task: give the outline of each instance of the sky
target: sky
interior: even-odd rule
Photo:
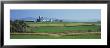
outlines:
[[[50,18],[54,18],[64,20],[62,21],[76,22],[95,22],[101,20],[101,10],[99,9],[15,9],[17,10],[12,9],[11,11],[10,9],[10,18],[13,19],[27,18],[30,18],[28,17],[32,18],[31,17],[34,18],[38,17],[39,16]]]

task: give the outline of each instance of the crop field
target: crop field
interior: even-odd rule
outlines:
[[[19,33],[15,33],[17,32],[11,33],[11,34],[10,38],[13,39],[100,39],[101,38],[100,25],[101,24],[95,23],[87,23],[81,22],[83,23],[79,22],[81,23],[77,22],[79,23],[75,22],[77,23],[73,22],[75,23],[71,22],[36,22],[38,23],[34,22],[27,22],[25,23],[29,25],[29,28],[27,28],[27,32]]]

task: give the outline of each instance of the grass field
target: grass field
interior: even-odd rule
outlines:
[[[101,32],[98,30],[100,30],[99,27],[100,29],[100,24],[98,23],[87,23],[81,22],[83,23],[75,22],[77,23],[67,22],[36,22],[38,23],[32,22],[25,22],[31,27],[26,30],[30,30],[27,32],[20,33],[20,34],[15,32],[15,34],[12,33],[10,36],[11,39],[100,39],[101,37]],[[26,33],[26,34],[24,34],[22,33]],[[31,33],[29,34],[27,34],[27,33]]]
[[[75,22],[77,23],[73,22],[75,23],[71,22],[40,22],[34,23],[36,22],[26,22],[31,28],[31,32],[59,32],[72,31],[77,31],[75,30],[80,31],[96,31],[99,30],[100,26],[101,25],[96,25],[99,23],[86,23],[82,22],[84,23]],[[29,30],[29,29],[28,28],[28,30]],[[100,31],[98,31],[98,32],[99,32]]]
[[[77,22],[79,23],[76,23],[72,22],[74,23],[70,22],[36,22],[38,23],[32,22],[25,22],[30,26],[34,27],[47,26],[53,26],[51,27],[55,26],[56,28],[56,26],[60,27],[64,26],[62,27],[67,26],[77,26],[82,25],[85,26],[83,25],[90,26],[94,24],[97,24],[95,23],[81,23]]]
[[[88,30],[94,31],[97,30],[98,26],[78,26],[74,27],[37,27],[32,29],[32,32],[60,32],[73,31],[83,31],[81,32],[85,31],[89,31]]]
[[[43,34],[45,33],[41,34],[42,33],[36,34],[37,33],[31,34],[11,34],[11,37],[9,38],[14,39],[101,39],[101,35],[99,31],[98,33],[96,32],[92,33],[76,33],[62,34],[57,33],[59,34]]]

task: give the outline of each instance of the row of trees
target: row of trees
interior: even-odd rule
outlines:
[[[29,27],[23,20],[18,20],[12,21],[11,19],[10,24],[10,32],[26,32],[26,28]]]

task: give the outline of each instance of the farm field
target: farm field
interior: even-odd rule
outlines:
[[[40,22],[36,23],[32,22],[25,22],[31,27],[26,29],[29,31],[21,33],[15,33],[17,32],[9,34],[11,35],[10,38],[13,39],[100,39],[101,37],[101,32],[98,30],[100,30],[99,27],[100,29],[100,24],[96,23],[69,23],[63,22],[65,23],[61,22],[63,23],[56,22],[52,23],[53,22]]]

